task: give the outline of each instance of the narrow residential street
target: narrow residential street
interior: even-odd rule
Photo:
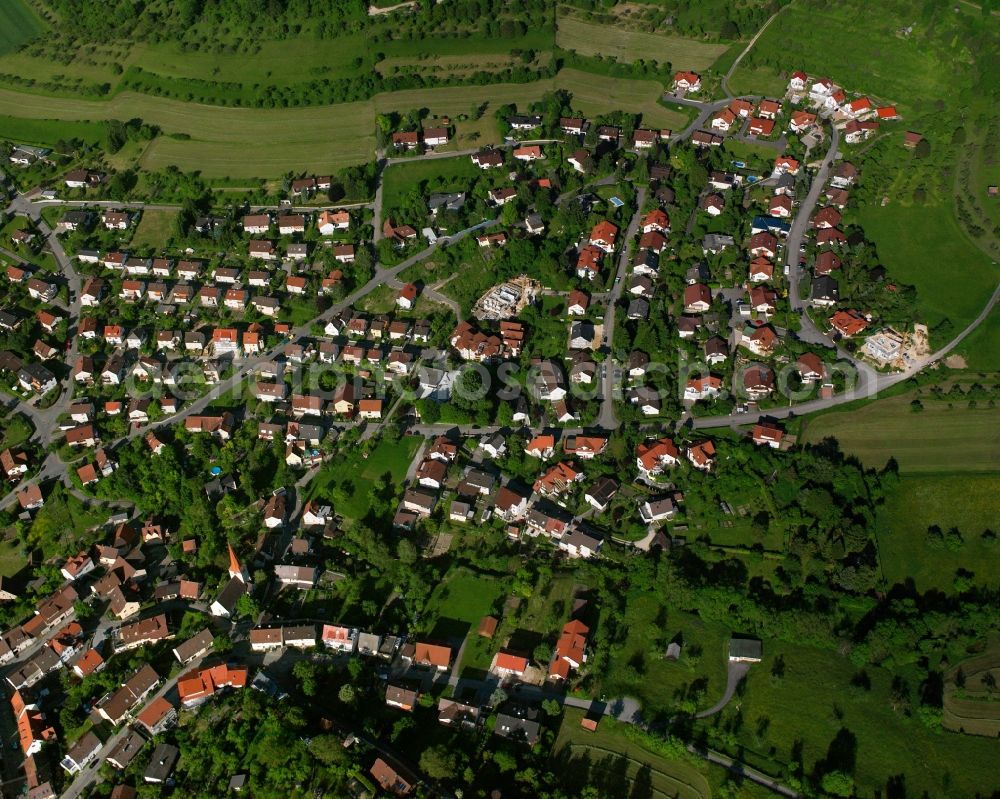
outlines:
[[[613,358],[614,337],[617,307],[623,293],[623,280],[630,266],[632,241],[637,235],[642,217],[647,191],[646,186],[637,187],[636,209],[625,232],[617,267],[612,283],[609,289],[603,325],[603,339],[601,348],[606,358],[599,368],[602,382],[602,400],[598,423],[600,427],[606,430],[616,429],[620,423],[614,409],[615,394],[618,387],[618,367]]]

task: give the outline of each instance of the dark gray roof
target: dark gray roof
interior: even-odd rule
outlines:
[[[149,765],[145,771],[144,778],[147,782],[159,783],[164,782],[171,773],[179,757],[179,752],[178,748],[166,743],[160,743],[153,751]]]
[[[762,643],[759,639],[749,638],[731,638],[729,644],[729,658],[751,658],[759,660],[762,656]]]

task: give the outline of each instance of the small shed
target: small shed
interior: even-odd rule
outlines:
[[[229,791],[241,792],[245,786],[247,781],[247,774],[237,774],[230,779],[229,786]]]
[[[753,663],[760,662],[762,658],[762,643],[759,639],[751,638],[731,638],[729,644],[729,660],[732,662],[742,662]]]
[[[677,661],[681,654],[682,648],[679,642],[674,641],[667,645],[665,656],[667,660]]]
[[[486,616],[481,621],[478,628],[478,634],[483,637],[490,639],[494,636],[498,625],[498,619],[492,616]]]

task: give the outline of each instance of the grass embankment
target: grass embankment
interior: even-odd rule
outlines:
[[[573,708],[564,708],[564,718],[552,752],[558,761],[569,765],[567,780],[573,784],[598,786],[602,796],[636,796],[678,799],[710,799],[712,792],[706,776],[693,764],[679,760],[673,760],[648,750],[626,735],[626,725],[609,718],[602,718],[596,731],[586,730],[580,726],[586,712]]]
[[[994,737],[1000,736],[1000,692],[995,688],[1000,679],[1000,638],[994,638],[987,646],[984,652],[960,663],[950,672],[945,686],[943,723],[946,728],[964,733]]]

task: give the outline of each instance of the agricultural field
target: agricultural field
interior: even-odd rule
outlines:
[[[73,121],[44,119],[32,119],[16,116],[0,115],[0,128],[3,138],[21,143],[55,148],[56,142],[76,139],[92,145],[100,144],[105,138],[107,127],[103,122]]]
[[[135,249],[142,248],[150,248],[157,250],[165,248],[169,240],[174,234],[177,215],[176,211],[145,210],[131,242],[131,247]]]
[[[730,46],[723,43],[710,43],[663,34],[629,30],[584,21],[573,16],[560,16],[557,21],[556,44],[564,50],[571,50],[581,55],[590,56],[596,55],[610,56],[621,62],[630,63],[638,59],[668,63],[675,69],[704,70],[711,66]]]
[[[351,454],[328,462],[308,485],[307,496],[335,500],[337,512],[348,518],[361,519],[367,514],[370,504],[370,495],[375,482],[388,471],[392,476],[392,486],[400,485],[415,454],[423,439],[418,436],[405,436],[396,441],[382,439],[365,459],[360,448],[355,448]]]
[[[617,109],[643,114],[645,123],[657,127],[677,127],[686,117],[657,104],[663,88],[657,81],[611,79],[566,68],[555,78],[524,84],[496,84],[485,93],[482,86],[452,87],[384,93],[369,101],[311,108],[281,109],[247,109],[211,106],[123,91],[107,101],[46,97],[0,88],[0,113],[21,119],[46,121],[45,141],[79,135],[77,126],[89,120],[138,118],[160,127],[165,134],[152,141],[142,154],[138,165],[148,169],[160,169],[173,164],[186,171],[198,171],[206,178],[274,177],[289,171],[326,171],[369,161],[374,155],[374,113],[427,106],[433,114],[455,116],[463,114],[480,116],[484,133],[494,140],[497,136],[491,110],[511,101],[525,106],[558,86],[572,93],[574,108],[589,116]],[[489,98],[484,114],[476,114],[485,96]],[[52,117],[69,122],[64,129]],[[25,137],[40,140],[40,135]]]
[[[0,0],[0,55],[15,51],[25,43],[41,33],[46,29],[44,24],[24,0]]]
[[[905,775],[906,796],[975,796],[996,784],[995,759],[997,741],[934,731],[923,724],[917,717],[893,708],[892,693],[893,672],[869,666],[864,671],[868,686],[848,657],[832,651],[777,641],[765,643],[764,661],[751,667],[742,696],[706,724],[734,730],[735,740],[727,750],[745,762],[765,770],[780,769],[782,764],[801,762],[806,775],[825,759],[825,767],[852,773],[860,796],[886,795],[885,786]]]
[[[945,728],[958,732],[995,738],[1000,734],[1000,695],[997,691],[997,684],[1000,679],[1000,640],[993,639],[983,653],[961,662],[950,672],[945,686],[943,722]]]
[[[997,471],[1000,467],[1000,409],[984,407],[969,409],[960,400],[950,409],[947,401],[920,397],[925,410],[915,413],[910,404],[918,395],[909,393],[875,401],[861,408],[845,412],[826,413],[809,420],[803,429],[806,443],[816,443],[828,437],[837,438],[843,451],[861,459],[867,467],[881,469],[890,458],[895,458],[903,474]]]
[[[596,786],[602,795],[669,797],[673,799],[710,799],[712,792],[706,776],[692,763],[668,758],[648,750],[625,734],[625,725],[608,718],[602,719],[596,732],[581,728],[584,711],[565,707],[563,721],[553,749],[554,758],[565,766],[570,786]]]
[[[1000,524],[1000,475],[990,474],[918,476],[904,475],[879,512],[877,530],[880,559],[884,576],[889,587],[912,579],[919,592],[937,589],[948,592],[954,591],[956,572],[963,570],[973,575],[976,585],[996,589],[1000,583]],[[959,538],[948,537],[951,528],[958,530]],[[940,534],[928,535],[931,527],[939,528]]]

